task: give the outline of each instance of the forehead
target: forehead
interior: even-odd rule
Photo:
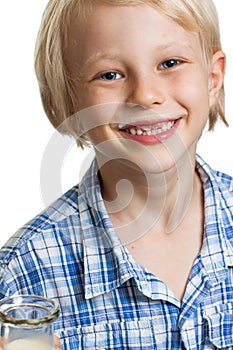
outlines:
[[[196,0],[151,0],[78,0],[68,0],[67,4],[68,12],[69,13],[68,17],[73,16],[79,19],[89,15],[95,13],[97,7],[107,7],[111,8],[128,7],[138,7],[147,6],[157,10],[173,19],[182,26],[186,29],[195,32],[199,32],[200,28],[200,23],[206,19],[206,26],[208,22],[206,17],[209,14],[208,9],[210,7],[208,2],[212,0],[204,0],[206,6],[200,11],[200,4],[196,5]],[[62,8],[65,6],[61,4]]]
[[[198,35],[185,29],[172,19],[164,14],[159,10],[148,5],[132,6],[109,6],[100,4],[94,6],[91,11],[82,16],[73,16],[69,32],[69,50],[78,50],[81,55],[85,51],[98,51],[98,48],[107,48],[111,47],[113,51],[118,47],[124,48],[124,45],[132,47],[141,43],[151,45],[158,43],[163,48],[173,45],[192,46],[194,41],[199,39]]]

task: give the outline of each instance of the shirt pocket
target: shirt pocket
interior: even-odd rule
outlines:
[[[63,330],[58,335],[61,341],[63,350],[102,350],[118,349],[119,350],[124,349],[141,350],[166,349],[166,345],[164,345],[164,334],[155,334],[156,328],[154,322],[148,321],[133,321],[114,323],[103,324]]]
[[[210,342],[218,349],[224,349],[233,350],[233,303],[228,303],[224,304],[215,307],[209,308],[205,314],[205,319],[207,320],[208,328],[208,334]]]

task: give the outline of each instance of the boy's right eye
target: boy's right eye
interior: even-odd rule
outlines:
[[[122,78],[122,75],[120,73],[114,72],[107,72],[103,74],[99,77],[103,80],[112,81],[117,80]]]

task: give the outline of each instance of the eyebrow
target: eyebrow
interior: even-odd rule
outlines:
[[[88,66],[93,64],[101,60],[111,60],[119,58],[119,55],[112,53],[104,53],[96,52],[96,53],[87,58],[88,59],[83,62],[84,66]]]
[[[169,49],[172,48],[179,49],[179,48],[187,50],[187,49],[192,51],[192,52],[194,51],[194,47],[187,42],[188,43],[179,43],[172,42],[168,43],[159,45],[156,49],[161,50]]]
[[[82,70],[84,70],[90,66],[100,61],[109,60],[114,60],[119,59],[119,54],[112,52],[106,53],[96,52],[85,60],[82,65]],[[155,49],[158,52],[169,49],[175,49],[188,50],[192,52],[194,52],[194,47],[187,42],[188,43],[181,43],[169,42],[167,43],[158,45]]]

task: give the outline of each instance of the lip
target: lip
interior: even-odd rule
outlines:
[[[167,120],[166,122],[175,122],[173,126],[168,130],[157,134],[155,135],[134,135],[126,131],[127,127],[133,126],[131,125],[124,125],[124,129],[120,130],[121,129],[118,130],[120,133],[124,138],[128,138],[136,141],[145,145],[152,145],[162,143],[164,142],[171,137],[179,126],[181,119],[180,117],[179,119],[175,120]],[[154,123],[148,122],[139,123],[132,125],[137,127],[139,128],[148,127],[149,127],[153,128],[154,126],[158,127],[163,124],[166,123],[164,122],[166,121],[162,121]]]

